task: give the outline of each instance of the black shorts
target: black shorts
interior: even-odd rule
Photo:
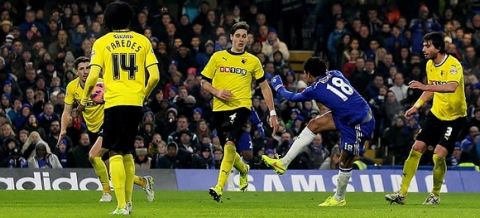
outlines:
[[[214,111],[213,113],[214,123],[214,127],[217,131],[221,144],[224,145],[228,141],[233,141],[237,145],[240,140],[241,136],[248,121],[250,116],[250,110],[242,107],[243,108],[238,108],[233,110],[227,111]]]
[[[103,137],[103,125],[102,125],[99,130],[98,132],[92,132],[87,129],[87,133],[89,137],[90,143],[93,145],[96,141],[98,137]]]
[[[139,124],[142,118],[142,106],[115,106],[104,110],[103,139],[103,145],[102,147],[110,150],[120,154],[126,154],[133,153],[134,149],[134,144],[135,138],[137,134]]]
[[[454,150],[455,142],[460,134],[463,127],[466,123],[466,117],[461,117],[451,121],[443,121],[439,119],[431,113],[429,113],[423,126],[421,130],[416,139],[417,140],[422,141],[431,146],[441,145],[447,149],[450,154]]]

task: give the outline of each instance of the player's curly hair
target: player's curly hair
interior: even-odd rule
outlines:
[[[104,13],[105,27],[111,31],[114,30],[127,29],[130,25],[130,23],[133,18],[134,13],[132,8],[131,7],[128,3],[117,0],[116,1],[109,3],[106,8]]]
[[[431,41],[432,45],[442,53],[446,53],[444,37],[443,33],[439,32],[431,32],[426,34],[425,34],[423,38],[423,42]]]
[[[325,76],[328,68],[327,62],[321,58],[319,57],[311,57],[305,61],[304,66],[304,70],[312,75],[312,76],[317,77],[321,77]]]
[[[230,31],[231,36],[232,35],[239,29],[243,29],[247,31],[248,32],[250,28],[250,27],[246,22],[242,21],[235,23],[232,27]]]

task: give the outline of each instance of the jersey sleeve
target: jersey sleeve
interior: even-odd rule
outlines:
[[[93,46],[92,48],[90,65],[94,65],[99,66],[103,71],[104,67],[104,61],[105,57],[104,56],[104,52],[103,52],[105,47],[101,40],[100,39],[95,41]]]
[[[151,65],[159,63],[154,53],[151,42],[146,39],[146,52],[145,67],[147,68]]]
[[[210,59],[207,64],[204,68],[201,74],[203,76],[209,79],[213,79],[215,72],[216,68],[216,63],[217,53],[214,53]]]
[[[432,65],[432,60],[428,60],[426,64],[426,81],[429,81],[429,75],[431,71]]]
[[[306,89],[299,93],[294,93],[289,91],[283,86],[279,88],[277,92],[282,96],[289,101],[297,102],[301,102],[314,99],[313,96],[313,88],[310,86],[306,88]]]
[[[72,105],[74,102],[74,87],[72,83],[69,83],[66,88],[66,92],[64,102],[65,104]]]
[[[257,80],[258,80],[264,77],[264,71],[261,63],[259,59],[255,57],[255,63],[256,61],[253,73],[254,78]]]
[[[463,79],[463,69],[461,65],[457,60],[455,63],[451,65],[449,70],[447,73],[447,82],[456,82],[460,84],[462,79]]]
[[[314,94],[315,94],[314,90],[314,86],[309,86],[306,88],[301,92],[304,97],[311,100],[314,99],[315,99]]]

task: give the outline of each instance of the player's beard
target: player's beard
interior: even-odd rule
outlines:
[[[427,60],[431,60],[429,59],[434,60],[436,58],[439,53],[438,52],[436,53],[430,53],[426,55],[424,55]]]

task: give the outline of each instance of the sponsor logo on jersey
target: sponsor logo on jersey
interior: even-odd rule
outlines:
[[[238,74],[245,75],[247,74],[247,70],[245,69],[234,67],[222,67],[224,66],[220,67],[220,72],[229,73],[233,73]]]

